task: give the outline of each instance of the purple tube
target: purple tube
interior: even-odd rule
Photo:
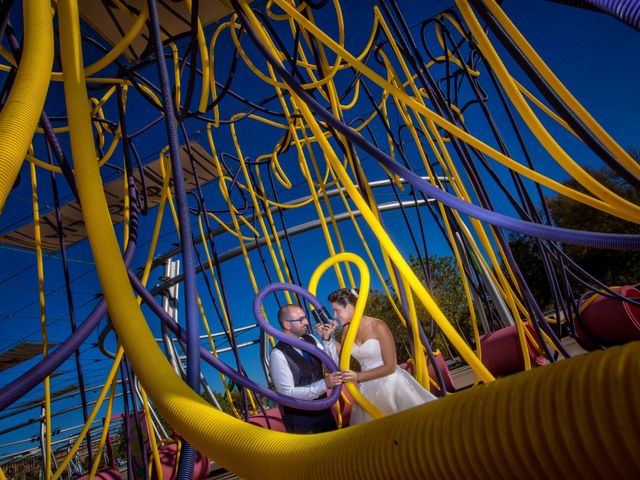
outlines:
[[[103,298],[73,334],[68,337],[58,348],[20,377],[0,389],[0,411],[10,406],[59,367],[86,339],[93,331],[107,311],[106,300]],[[129,264],[133,258],[134,249],[134,243],[129,243],[125,256],[125,264]]]
[[[0,389],[0,412],[11,405],[59,367],[72,353],[76,351],[98,324],[107,311],[106,301],[103,297],[77,330],[70,335],[57,349],[21,376]],[[126,250],[123,257],[125,265],[129,267],[136,252],[138,224],[135,200],[132,204],[129,237]],[[129,186],[131,197],[134,201],[136,196],[132,181]]]
[[[330,395],[323,399],[317,400],[301,400],[280,394],[247,378],[216,357],[200,345],[200,355],[207,363],[237,383],[254,391],[267,398],[280,404],[300,409],[311,410],[319,410],[329,408],[336,403],[340,394],[340,389],[333,389]],[[130,280],[134,288],[157,317],[182,341],[186,341],[186,335],[184,331],[162,308],[154,299],[150,292],[142,285],[137,277],[130,270],[129,274]],[[301,340],[293,340],[289,342],[287,338],[287,343],[305,350],[320,359],[329,367],[330,371],[335,371],[339,369],[334,361],[325,353],[319,349]],[[321,304],[313,297],[303,289],[294,285],[286,284],[277,284],[276,288],[294,291],[304,296],[315,306]],[[280,339],[284,334],[270,326],[264,321],[261,315],[259,317],[262,321],[261,328]],[[264,288],[258,295],[264,292]],[[260,304],[264,294],[260,298]],[[296,289],[300,289],[303,293]]]
[[[316,310],[320,310],[323,306],[318,299],[301,286],[283,282],[278,282],[268,285],[258,292],[254,300],[254,316],[258,324],[265,332],[290,345],[305,351],[315,356],[321,360],[333,371],[339,370],[332,358],[328,356],[325,352],[302,340],[296,339],[271,326],[264,318],[261,311],[263,300],[267,295],[277,291],[289,291],[305,298],[308,302],[312,304]]]
[[[184,278],[185,321],[187,334],[186,345],[187,362],[186,369],[186,382],[196,393],[200,394],[200,379],[199,336],[196,273],[188,204],[176,122],[177,121],[173,106],[173,97],[167,67],[164,59],[157,0],[147,0],[151,38],[150,44],[154,47],[156,63],[163,101],[163,106],[170,156],[173,172],[174,188],[178,219],[178,226],[183,263]],[[190,480],[193,476],[196,453],[194,449],[188,442],[184,441],[181,448],[177,478],[181,480]],[[192,11],[192,32],[195,28],[199,3],[195,0]],[[183,107],[188,111],[192,88],[193,68],[192,66],[187,94],[188,103]]]
[[[551,0],[557,3],[593,10],[597,10],[608,14],[620,20],[635,29],[640,31],[640,1],[636,0]]]
[[[606,249],[640,251],[640,235],[606,233],[576,230],[549,226],[519,219],[488,210],[463,200],[423,180],[412,171],[398,163],[344,123],[327,110],[305,90],[273,56],[259,40],[236,0],[231,0],[249,36],[265,58],[289,86],[309,107],[317,115],[356,145],[372,156],[386,167],[401,177],[424,194],[433,198],[451,208],[492,225],[546,240]]]

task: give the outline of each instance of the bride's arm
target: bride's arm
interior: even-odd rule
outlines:
[[[358,372],[355,379],[359,382],[363,382],[386,376],[394,372],[397,364],[394,338],[390,330],[384,321],[377,319],[374,326],[374,331],[380,344],[381,354],[383,364],[370,370]]]

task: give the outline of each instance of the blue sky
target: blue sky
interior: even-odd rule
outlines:
[[[539,0],[532,2],[504,1],[503,8],[550,67],[578,99],[623,147],[640,146],[640,127],[636,117],[640,107],[640,97],[637,93],[640,51],[638,32],[606,15]],[[0,342],[0,353],[24,340],[37,342],[40,338],[34,253],[0,246],[0,285],[4,301],[0,307],[0,327],[4,330]],[[93,266],[92,257],[86,241],[69,248],[70,268],[77,320],[82,321],[95,303],[95,295],[100,292]],[[69,334],[68,317],[59,257],[55,256],[45,261],[49,340],[60,342]],[[250,309],[253,297],[243,260],[239,257],[225,263],[222,268],[230,298],[231,309],[236,326],[248,325],[254,322]],[[30,192],[27,170],[23,170],[22,184],[13,192],[0,219],[0,232],[5,232],[30,219]],[[314,231],[293,238],[294,247],[306,282],[313,270],[328,255]],[[98,336],[96,331],[81,349],[87,385],[93,386],[102,384],[110,363],[95,347]],[[368,25],[361,10],[355,7],[355,2],[344,2],[348,31],[356,32],[347,38],[347,45],[355,52],[362,46]],[[388,214],[383,217],[388,230],[401,251],[407,255],[412,251],[404,223],[399,214]],[[144,161],[150,161],[166,142],[160,126],[141,136],[139,146]],[[419,2],[401,2],[411,25],[451,4],[443,2],[434,2],[425,7]],[[262,151],[259,142],[273,137],[259,131],[254,124],[239,129],[247,155]],[[556,128],[550,126],[582,165],[601,166],[593,155]],[[559,181],[567,177],[534,142],[530,142],[536,166]],[[258,351],[256,346],[243,350],[243,360],[253,378],[263,381],[257,361]],[[54,382],[53,392],[75,383],[75,371],[70,361],[60,368],[66,372]],[[153,214],[143,222],[141,246],[135,261],[136,267],[143,261]],[[56,93],[62,87],[53,86],[47,106],[51,116],[64,114],[64,109]],[[164,233],[158,252],[166,251],[177,241],[169,222],[165,221]],[[440,235],[429,232],[430,253],[447,254],[445,244]],[[142,108],[131,121],[130,132],[143,125],[156,114]],[[23,372],[31,363],[0,372],[0,385],[7,383]],[[40,174],[42,203],[52,205],[48,176]],[[37,415],[36,410],[0,422],[0,430]],[[34,428],[0,436],[2,444],[34,434]],[[261,84],[246,73],[241,86],[258,94]],[[288,222],[303,222],[314,218],[310,208],[288,218]],[[328,278],[320,285],[321,300],[335,287],[334,279]],[[349,249],[361,254],[362,248],[352,233],[346,233]],[[57,420],[64,425],[79,423],[77,411]],[[230,238],[221,238],[217,248],[222,252],[236,245]],[[500,211],[514,214],[499,195],[495,197]],[[43,388],[39,387],[25,397],[25,401],[41,397]],[[305,194],[302,185],[287,194],[286,199]],[[259,286],[268,284],[266,273],[258,273]],[[219,384],[215,375],[204,369],[214,386]],[[70,406],[79,401],[77,397],[58,405]],[[246,333],[238,341],[247,341],[256,333]],[[149,315],[154,331],[158,331],[156,319]],[[378,198],[389,202],[388,192]],[[514,67],[514,63],[505,58],[508,67]],[[190,123],[190,132],[196,129],[195,123]],[[256,266],[261,262],[253,253]],[[373,236],[366,237],[375,246]],[[21,24],[17,16],[13,24]],[[89,50],[87,56],[96,55]]]

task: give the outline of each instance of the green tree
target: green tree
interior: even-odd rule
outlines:
[[[459,271],[453,256],[429,256],[429,262],[431,281],[431,294],[447,318],[461,335],[473,346],[473,332],[466,298]],[[365,314],[382,319],[387,323],[395,339],[398,361],[404,361],[410,354],[410,345],[406,329],[398,317],[385,293],[377,290],[372,290],[369,295]],[[416,309],[417,317],[428,336],[430,329],[430,316],[424,307],[416,300]],[[422,282],[426,284],[420,258],[410,257],[410,266]],[[439,349],[445,353],[450,352],[450,347],[441,334],[437,334],[432,344],[433,349]],[[394,301],[399,305],[398,299],[394,297]]]
[[[219,405],[224,412],[230,415],[234,415],[232,407],[230,402],[227,396],[224,392],[213,392]],[[231,398],[235,407],[238,412],[242,412],[244,407],[243,406],[243,401],[241,393],[235,388],[232,388],[231,393]],[[203,392],[202,397],[209,403],[213,404],[213,402],[210,398],[207,392]]]
[[[565,244],[561,246],[565,253],[581,267],[607,285],[637,284],[640,280],[640,252],[624,252]],[[640,225],[629,222],[590,207],[563,196],[557,196],[546,200],[552,218],[556,226],[570,229],[617,233],[640,234]],[[543,308],[548,308],[552,300],[548,279],[545,273],[536,239],[522,235],[513,235],[509,242],[516,260],[521,267],[526,280],[534,296]],[[629,185],[611,169],[605,168],[598,170],[587,170],[597,181],[622,197],[637,205],[640,204],[640,192]],[[586,192],[573,178],[562,183],[579,191]],[[640,154],[636,149],[630,149],[630,154],[640,161]],[[575,290],[578,295],[585,289],[579,285],[575,285]]]
[[[543,309],[548,309],[552,300],[551,292],[547,275],[542,260],[537,241],[531,237],[519,234],[513,234],[509,240],[509,244],[514,257],[519,266],[533,296]]]

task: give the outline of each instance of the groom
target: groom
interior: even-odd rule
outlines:
[[[326,390],[342,384],[341,372],[334,372],[324,377],[321,361],[310,355],[283,342],[279,342],[270,353],[269,369],[275,388],[279,393],[303,400],[312,400],[326,397]],[[337,429],[331,409],[317,410],[302,410],[286,406],[281,406],[283,421],[287,432],[294,433],[318,433]],[[319,348],[324,349],[313,336],[307,333],[309,322],[302,308],[296,305],[287,304],[278,311],[278,320],[284,333],[297,339],[301,339]]]

